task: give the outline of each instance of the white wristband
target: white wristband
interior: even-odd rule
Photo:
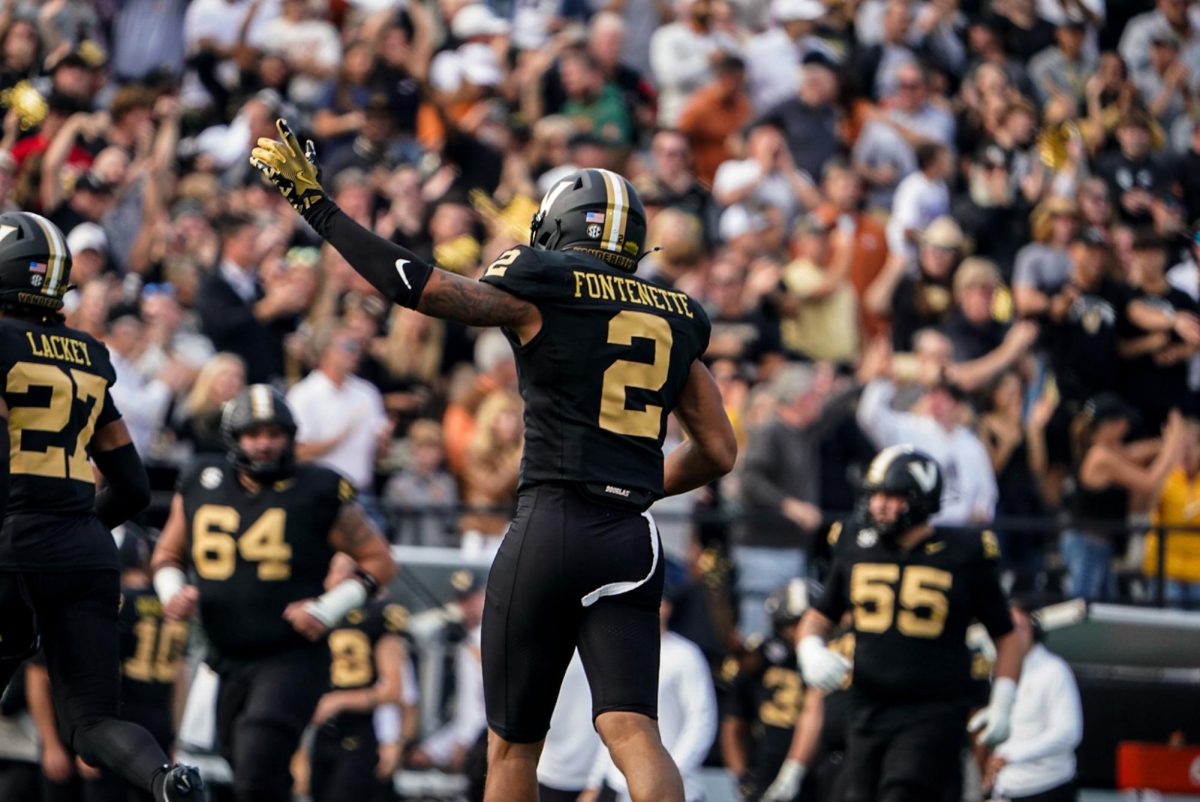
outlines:
[[[320,621],[328,628],[332,628],[351,611],[362,606],[367,601],[367,589],[356,579],[347,579],[322,595],[305,605],[304,610]]]
[[[815,655],[818,660],[821,654],[827,650],[825,639],[818,635],[808,635],[801,640],[797,649],[797,655],[801,664],[807,659],[811,660]]]
[[[400,706],[396,704],[385,704],[377,707],[373,713],[374,730],[378,741],[382,744],[393,744],[400,742],[402,731],[402,716]]]
[[[160,601],[165,605],[169,603],[173,597],[187,585],[186,576],[182,570],[174,566],[165,566],[158,569],[153,576],[153,586]]]

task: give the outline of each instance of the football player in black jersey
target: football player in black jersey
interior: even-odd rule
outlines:
[[[91,765],[109,769],[160,800],[195,800],[202,794],[202,782],[193,767],[173,766],[147,730],[119,718],[119,577],[117,551],[110,529],[142,510],[150,501],[147,475],[109,393],[116,377],[105,346],[86,334],[66,327],[60,311],[70,278],[71,257],[60,229],[38,214],[15,212],[0,215],[0,414],[0,569],[0,688],[5,687],[24,659],[43,646],[63,742]],[[97,494],[93,464],[107,482]]]
[[[279,189],[306,221],[388,299],[433,316],[471,325],[502,327],[515,352],[525,406],[525,439],[518,508],[489,575],[481,646],[490,737],[486,802],[523,802],[537,800],[536,765],[566,667],[577,646],[591,685],[595,725],[628,783],[634,802],[683,802],[683,783],[657,731],[658,615],[664,573],[657,533],[645,510],[656,498],[704,485],[732,469],[737,445],[714,379],[699,359],[707,347],[711,327],[700,305],[684,294],[634,277],[645,248],[646,217],[640,200],[628,180],[607,170],[584,169],[562,178],[545,196],[531,226],[530,246],[513,247],[494,261],[478,283],[431,266],[412,252],[361,228],[324,195],[311,154],[281,120],[278,124],[281,140],[260,139],[250,159]],[[664,459],[662,452],[666,416],[673,410],[691,437]]]
[[[146,532],[129,522],[115,531],[121,568],[121,716],[146,728],[168,753],[174,741],[172,712],[177,682],[181,681],[189,627],[186,621],[166,620],[160,601],[152,588],[149,574],[150,542]],[[88,782],[87,802],[127,802],[144,799],[119,779],[106,772],[99,778]]]
[[[229,450],[227,459],[199,459],[184,472],[153,556],[154,584],[169,619],[183,619],[198,611],[208,646],[206,661],[220,677],[217,711],[217,744],[233,769],[236,802],[286,802],[291,799],[290,760],[322,694],[329,688],[329,652],[324,635],[350,611],[363,605],[380,584],[388,582],[396,572],[385,541],[355,500],[354,486],[331,469],[294,462],[295,421],[282,394],[268,385],[252,385],[223,407],[221,429]],[[323,585],[334,552],[345,552],[357,562],[357,572],[326,592]],[[189,584],[183,569],[191,567],[195,584]]]
[[[794,648],[798,623],[809,605],[809,586],[805,580],[794,579],[769,595],[764,605],[773,625],[773,635],[757,644],[743,660],[731,659],[727,692],[722,695],[723,711],[720,738],[725,764],[737,778],[743,798],[756,802],[776,777],[789,751],[797,722],[804,704],[805,690],[799,671]]]
[[[943,798],[947,791],[961,787],[961,758],[972,695],[971,660],[965,633],[973,619],[983,623],[997,647],[996,674],[989,705],[970,720],[970,730],[982,730],[978,742],[989,747],[1006,740],[1021,658],[995,563],[999,555],[994,535],[935,530],[927,521],[939,509],[942,486],[941,470],[931,457],[905,444],[880,451],[868,468],[859,512],[836,538],[833,561],[824,591],[802,620],[798,651],[805,681],[824,691],[839,687],[849,669],[848,660],[830,650],[824,641],[847,609],[852,612],[852,630],[856,639],[847,752],[848,802],[917,802]]]
[[[407,610],[396,604],[376,599],[348,613],[329,634],[328,641],[331,654],[330,683],[332,689],[321,698],[313,717],[316,732],[310,756],[310,792],[314,802],[376,802],[387,797],[393,779],[389,776],[378,777],[379,747],[373,713],[382,705],[400,705],[402,697],[407,651],[401,634],[407,626]],[[334,557],[325,586],[331,588],[353,576],[356,565],[346,554],[339,554]]]

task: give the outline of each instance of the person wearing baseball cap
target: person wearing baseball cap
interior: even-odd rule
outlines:
[[[770,5],[772,26],[749,41],[745,49],[748,93],[756,113],[761,114],[794,96],[799,89],[800,69],[804,56],[815,51],[833,57],[822,39],[815,35],[817,25],[829,11],[820,0],[773,0]]]

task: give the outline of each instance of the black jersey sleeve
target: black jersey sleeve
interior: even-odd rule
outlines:
[[[821,594],[813,605],[815,609],[835,624],[839,622],[848,607],[848,586],[847,577],[849,570],[848,560],[842,549],[835,549],[834,558]]]
[[[571,272],[562,265],[543,259],[540,252],[527,246],[517,246],[504,252],[489,266],[480,280],[504,290],[520,298],[533,302],[570,298],[574,292],[574,278]]]
[[[1013,628],[1011,613],[999,577],[998,564],[999,550],[995,534],[985,530],[974,543],[971,565],[971,578],[969,586],[972,594],[972,616],[984,625],[993,640],[1008,634]]]

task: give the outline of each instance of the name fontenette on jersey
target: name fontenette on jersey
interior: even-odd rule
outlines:
[[[69,362],[80,365],[92,366],[86,342],[60,335],[52,335],[40,334],[36,339],[33,333],[26,331],[26,335],[33,355],[35,356]]]
[[[687,294],[651,285],[633,278],[609,274],[575,270],[573,274],[575,279],[575,298],[586,297],[593,300],[618,301],[652,307],[662,311],[677,313],[690,318],[694,317]]]

